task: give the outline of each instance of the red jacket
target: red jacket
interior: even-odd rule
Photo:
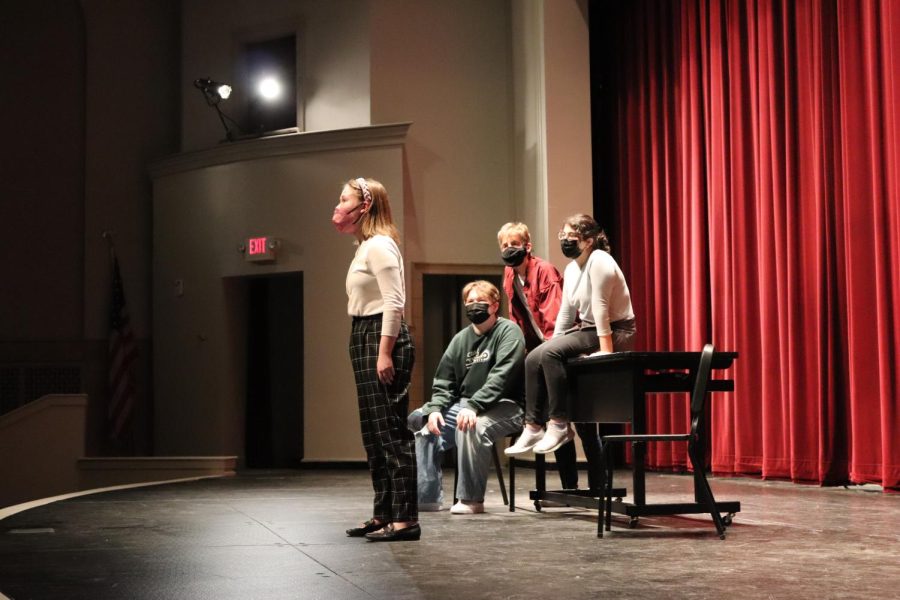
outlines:
[[[529,254],[526,259],[526,271],[523,291],[535,321],[546,339],[550,339],[553,335],[556,319],[560,306],[562,290],[562,277],[556,267],[544,260]],[[506,266],[504,270],[503,288],[509,300],[510,319],[522,329],[525,337],[527,350],[531,350],[540,343],[523,308],[517,298],[513,284],[513,277],[517,275],[512,267]]]

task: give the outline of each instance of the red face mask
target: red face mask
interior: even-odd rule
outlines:
[[[359,228],[359,223],[362,218],[362,214],[355,218],[354,213],[363,208],[366,204],[362,203],[351,209],[344,209],[339,206],[335,208],[333,213],[332,222],[335,228],[339,233],[348,234],[355,234]]]

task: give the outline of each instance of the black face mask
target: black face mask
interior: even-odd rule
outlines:
[[[466,306],[466,316],[472,323],[477,325],[483,323],[491,316],[489,310],[489,304],[484,302],[476,302]]]
[[[511,267],[516,267],[522,264],[528,254],[524,247],[514,247],[510,246],[503,250],[501,254],[502,259],[505,264]]]
[[[574,259],[578,257],[581,253],[581,249],[578,248],[578,240],[568,239],[564,239],[560,241],[561,250],[565,257],[570,259]]]

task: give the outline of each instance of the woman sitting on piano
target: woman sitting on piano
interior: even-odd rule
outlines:
[[[552,338],[528,353],[525,362],[526,423],[523,433],[514,444],[504,452],[508,455],[522,454],[531,451],[541,454],[553,452],[574,437],[567,410],[568,385],[565,366],[566,360],[583,355],[596,355],[632,349],[636,330],[629,289],[621,270],[612,256],[606,235],[591,215],[577,214],[567,218],[559,235],[562,253],[572,261],[565,268],[561,304]]]

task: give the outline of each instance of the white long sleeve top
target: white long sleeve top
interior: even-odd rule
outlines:
[[[367,316],[382,313],[382,335],[393,337],[398,335],[405,304],[405,291],[402,256],[396,243],[390,236],[376,235],[359,244],[355,255],[350,265],[346,280],[346,289],[348,297],[348,315],[353,316]]]
[[[598,336],[611,335],[610,323],[622,320],[634,318],[629,289],[623,274],[614,258],[603,250],[594,250],[582,268],[573,260],[565,267],[561,304],[554,331],[554,337],[561,335],[574,324],[576,316],[579,314],[584,326],[596,325]]]

